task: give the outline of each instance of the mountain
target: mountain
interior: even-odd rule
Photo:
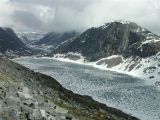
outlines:
[[[34,51],[36,51],[37,56],[38,55],[42,55],[50,52],[52,50],[50,50],[52,47],[52,45],[38,44],[37,44],[39,40],[43,38],[44,37],[46,33],[40,32],[17,32],[18,37],[20,38],[27,47]]]
[[[42,54],[50,53],[53,49],[66,40],[71,39],[78,35],[78,33],[76,32],[71,32],[59,33],[53,32],[45,33],[39,32],[41,33],[33,32],[18,32],[17,34],[21,40],[22,40],[25,45],[31,49],[36,51]]]
[[[48,33],[41,39],[36,43],[39,44],[53,45],[53,47],[55,47],[62,43],[63,42],[67,40],[75,38],[78,34],[79,33],[72,31],[74,32],[68,32],[60,33],[52,32]]]
[[[160,49],[160,41],[155,44],[154,41],[150,43],[146,43],[147,40],[148,42],[153,39],[158,40],[159,38],[158,36],[143,28],[132,22],[126,23],[119,22],[115,21],[117,22],[112,22],[96,28],[94,27],[85,31],[85,32],[80,35],[73,40],[66,43],[58,47],[57,52],[62,53],[72,52],[76,52],[80,53],[84,56],[90,61],[95,61],[101,59],[99,58],[107,57],[113,55],[119,55],[136,56],[145,57],[153,55],[157,53]]]
[[[52,52],[53,56],[57,58],[65,58],[76,61],[85,62],[90,62],[94,63],[94,66],[105,69],[112,70],[129,74],[146,79],[152,79],[152,80],[160,85],[160,79],[159,81],[160,73],[160,37],[157,35],[142,27],[141,27],[135,23],[126,21],[117,21],[113,22],[107,23],[102,26],[98,27],[93,27],[87,30],[75,38],[75,39],[67,41],[60,45],[57,49]],[[80,60],[81,57],[84,60]]]
[[[28,46],[32,44],[33,44],[38,41],[44,37],[45,33],[41,32],[18,32],[16,33],[18,36],[23,42],[24,43]]]
[[[126,114],[119,110],[112,108],[108,107],[105,105],[95,101],[89,96],[84,96],[76,94],[64,88],[54,79],[46,75],[32,71],[27,68],[13,62],[9,60],[0,58],[0,106],[1,104],[0,111],[0,119],[5,120],[139,120],[136,118]]]
[[[14,31],[10,28],[0,28],[0,53],[4,55],[11,56],[23,54],[23,55],[31,53],[30,52],[30,51],[25,45],[17,36]]]

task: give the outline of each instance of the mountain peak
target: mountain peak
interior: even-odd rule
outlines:
[[[127,21],[117,20],[115,21],[106,23],[101,26],[97,27],[94,27],[94,29],[101,29],[106,31],[110,30],[109,31],[117,32],[115,31],[128,31],[139,34],[144,34],[146,36],[151,36],[149,35],[156,36],[158,35],[154,34],[145,28],[144,28],[133,22]]]
[[[125,21],[113,21],[115,22],[110,22],[103,25],[99,27],[94,27],[87,30],[72,41],[69,43],[61,46],[57,49],[59,53],[74,52],[78,52],[82,54],[84,56],[90,61],[94,61],[104,57],[106,57],[117,54],[129,56],[135,55],[136,56],[145,57],[150,56],[157,53],[155,49],[152,49],[154,45],[149,44],[144,46],[143,44],[146,40],[148,44],[148,40],[153,41],[153,39],[159,39],[159,37],[148,30],[140,26],[133,22]],[[145,47],[142,52],[140,48]],[[158,50],[160,48],[158,47],[154,47]],[[150,49],[149,46],[153,46]],[[148,52],[151,51],[153,52]]]
[[[113,22],[118,22],[124,24],[137,24],[135,23],[130,21],[120,20],[116,20]]]
[[[119,24],[128,25],[132,25],[139,26],[134,22],[121,20],[114,20],[116,21],[107,22],[101,25],[102,26],[107,26],[111,24]]]
[[[109,26],[113,26],[116,25],[117,27],[120,26],[129,26],[135,28],[141,28],[143,27],[141,27],[135,23],[133,22],[128,21],[117,20],[115,21],[110,22],[106,23],[105,23],[101,26],[99,27],[106,28]],[[145,29],[145,28],[142,29],[146,30]],[[98,27],[97,26],[97,28],[98,28]]]

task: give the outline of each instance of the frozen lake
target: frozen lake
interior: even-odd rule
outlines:
[[[82,65],[71,63],[59,61],[47,58],[39,58],[25,57],[27,58],[23,58],[15,59],[14,61],[32,69],[39,72],[44,73],[53,77],[59,82],[66,88],[73,91],[74,92],[83,95],[87,95],[91,96],[96,100],[100,102],[104,103],[108,106],[114,107],[120,109],[125,112],[126,112],[143,120],[160,120],[160,91],[154,86],[148,85],[144,80],[127,75],[114,72],[106,71],[102,70],[89,66]]]

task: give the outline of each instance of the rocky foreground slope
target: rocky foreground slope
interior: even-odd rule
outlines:
[[[113,108],[108,107],[105,105],[94,101],[91,97],[78,95],[64,88],[54,79],[50,77],[43,74],[37,73],[26,68],[20,65],[5,59],[0,59],[0,119],[3,120],[80,120],[134,120],[138,120],[137,119],[118,110]]]

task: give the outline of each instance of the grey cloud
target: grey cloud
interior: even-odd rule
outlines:
[[[14,27],[15,26],[17,30],[21,30],[25,28],[34,31],[40,30],[41,31],[56,31],[60,32],[74,30],[82,31],[90,27],[94,26],[98,26],[104,23],[116,20],[126,20],[135,22],[142,26],[143,26],[152,31],[160,34],[160,27],[159,23],[160,15],[160,0],[11,0],[1,0],[6,1],[3,7],[8,4],[12,7],[12,11],[8,11],[8,19],[13,19],[14,17],[14,22],[6,21]],[[4,17],[3,11],[2,13],[0,7],[0,15]],[[7,19],[6,14],[4,19]],[[22,23],[17,25],[17,22]]]
[[[14,19],[15,23],[19,23],[24,26],[27,27],[34,29],[41,29],[41,27],[42,23],[40,19],[37,18],[39,17],[36,17],[33,13],[25,11],[15,11],[13,14],[13,21]]]

